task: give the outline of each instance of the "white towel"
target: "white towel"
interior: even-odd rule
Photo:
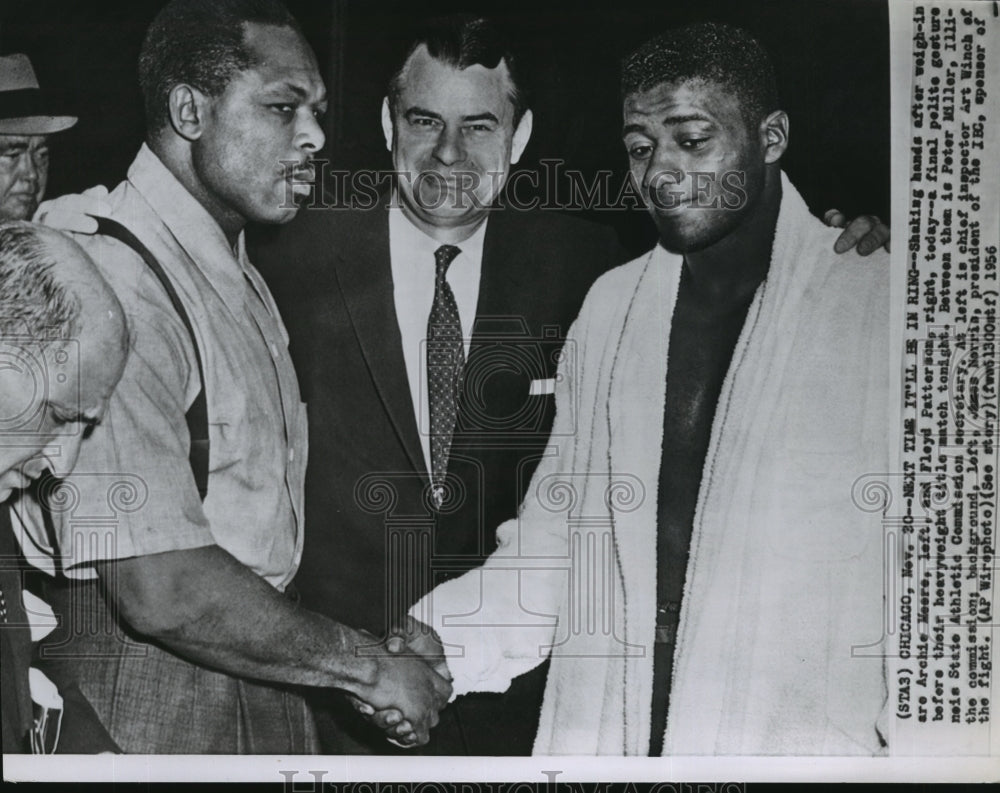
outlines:
[[[875,754],[881,750],[877,727],[886,699],[881,653],[881,519],[853,506],[852,483],[863,474],[884,471],[888,460],[888,260],[882,253],[868,258],[832,253],[837,233],[814,218],[786,178],[769,275],[754,299],[720,398],[699,499],[681,621],[665,753],[677,754]],[[552,659],[535,747],[535,754],[644,754],[649,750],[655,617],[657,493],[670,322],[683,259],[660,249],[608,273],[594,285],[569,335],[578,352],[574,371],[561,370],[556,385],[556,432],[527,492],[520,517],[498,529],[499,548],[484,567],[439,586],[410,613],[433,624],[449,647],[457,695],[472,690],[500,691],[551,652]]]

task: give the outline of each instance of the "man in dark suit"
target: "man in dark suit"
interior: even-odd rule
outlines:
[[[484,19],[452,18],[432,23],[413,43],[383,105],[383,129],[399,181],[373,208],[304,209],[292,223],[258,236],[251,256],[268,278],[291,338],[290,347],[309,412],[310,444],[306,483],[306,537],[297,585],[306,606],[384,637],[405,618],[407,608],[438,583],[477,566],[495,547],[494,528],[514,515],[546,446],[553,416],[553,380],[560,355],[574,356],[562,343],[592,281],[624,258],[611,230],[550,212],[499,209],[495,204],[512,163],[516,163],[530,136],[532,119],[514,54],[493,25]],[[507,694],[475,694],[461,698],[444,710],[426,751],[439,754],[530,755],[548,664],[516,680]],[[387,751],[384,735],[358,719],[340,696],[313,698],[323,751],[331,754]]]
[[[552,383],[564,335],[594,278],[621,260],[616,237],[609,229],[547,212],[489,211],[510,167],[526,145],[532,124],[512,54],[493,27],[484,20],[451,19],[430,29],[415,42],[382,108],[386,139],[398,173],[430,175],[413,180],[404,179],[372,209],[304,209],[293,223],[258,244],[253,256],[267,276],[286,322],[310,422],[306,543],[296,583],[307,606],[383,636],[404,616],[409,606],[438,582],[477,566],[494,547],[493,528],[514,514],[547,440],[553,413]],[[545,669],[504,696],[470,697],[447,708],[427,750],[444,754],[529,754]],[[434,310],[435,252],[443,246],[459,248],[447,272],[465,341],[451,427],[433,433],[428,381],[435,378],[435,340],[427,334],[428,315]],[[316,707],[324,749],[329,752],[385,751],[385,737],[357,719],[337,696]],[[444,460],[433,438],[448,435],[451,441]]]

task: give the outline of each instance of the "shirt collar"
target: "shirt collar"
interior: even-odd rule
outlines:
[[[396,202],[389,210],[389,220],[390,238],[394,243],[398,242],[404,250],[411,251],[414,261],[434,262],[434,252],[443,244],[420,229],[407,218]],[[461,256],[474,263],[476,267],[481,266],[483,248],[488,221],[488,217],[470,237],[456,245],[461,251]]]
[[[220,226],[204,207],[188,191],[147,145],[143,144],[129,170],[127,177],[199,268],[218,288],[243,290],[246,258],[244,236],[241,231],[234,251]]]

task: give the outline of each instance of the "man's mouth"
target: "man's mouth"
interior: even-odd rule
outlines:
[[[462,189],[466,191],[478,188],[484,177],[474,170],[464,169],[450,172],[431,170],[421,172],[418,178],[429,186],[455,190]]]
[[[682,212],[693,206],[692,199],[680,199],[675,196],[667,196],[665,200],[657,199],[650,197],[648,205],[651,210],[658,214],[673,214]]]
[[[316,176],[315,168],[311,165],[305,165],[300,167],[296,167],[292,172],[286,175],[285,180],[291,188],[294,195],[301,197],[310,195],[312,191]]]

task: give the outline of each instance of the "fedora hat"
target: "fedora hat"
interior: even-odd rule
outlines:
[[[77,122],[77,117],[52,114],[48,98],[41,90],[30,61],[25,54],[14,54],[0,57],[0,135],[45,135],[62,131],[71,127]]]

